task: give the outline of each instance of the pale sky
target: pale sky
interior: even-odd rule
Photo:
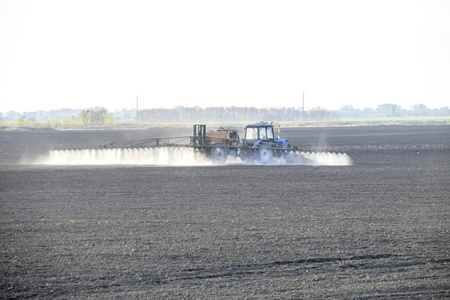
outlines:
[[[302,92],[305,92],[305,108],[319,107],[337,109],[345,105],[374,108],[383,103],[394,103],[406,108],[421,102],[432,109],[450,105],[450,0],[330,1],[272,1],[254,0],[201,1],[175,0],[160,1],[64,0],[0,0],[0,112],[43,110],[103,106],[111,110],[135,107],[138,95],[140,108],[170,108],[178,105],[207,107],[212,106],[301,107]]]

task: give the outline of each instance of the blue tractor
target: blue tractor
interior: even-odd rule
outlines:
[[[198,124],[194,125],[194,135],[191,139],[191,145],[198,151],[210,157],[211,161],[217,164],[223,164],[227,160],[227,156],[238,157],[243,161],[249,163],[268,164],[272,161],[274,157],[285,156],[290,152],[297,150],[297,147],[293,147],[288,144],[286,139],[275,137],[275,134],[279,134],[279,128],[274,128],[273,123],[260,122],[245,126],[245,138],[239,138],[238,132],[235,130],[221,128],[216,131],[206,131],[206,125],[202,125]]]
[[[288,150],[294,150],[287,142],[287,140],[275,136],[274,127],[272,123],[264,122],[258,122],[258,123],[247,125],[245,129],[245,138],[241,140],[241,149],[239,153],[239,156],[242,160],[247,162],[256,161],[260,163],[268,163],[274,158],[274,152],[279,153]],[[279,128],[276,128],[278,132],[279,134]]]

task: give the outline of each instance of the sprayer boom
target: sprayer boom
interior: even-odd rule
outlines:
[[[262,122],[245,126],[245,138],[240,138],[237,130],[222,127],[215,131],[207,131],[205,124],[197,124],[193,125],[193,136],[171,137],[157,138],[140,140],[122,143],[113,142],[99,146],[94,150],[119,150],[171,148],[175,149],[179,148],[190,149],[195,153],[205,157],[215,164],[222,164],[226,162],[228,157],[238,158],[245,163],[258,164],[270,164],[274,162],[297,163],[301,160],[303,162],[313,162],[318,157],[327,157],[335,155],[346,155],[325,150],[318,152],[303,149],[299,147],[288,144],[288,140],[275,135],[279,135],[279,127],[276,132],[272,123]],[[77,151],[94,149],[74,147],[66,150]]]

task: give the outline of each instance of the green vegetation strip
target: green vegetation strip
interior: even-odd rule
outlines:
[[[31,122],[21,122],[21,120],[7,121],[6,120],[0,121],[0,129],[6,130],[25,129],[75,129],[127,129],[150,128],[190,128],[194,123],[205,124],[210,128],[227,127],[245,127],[245,125],[257,122],[258,120],[243,121],[199,122],[168,122],[164,123],[160,122],[155,123],[149,122],[121,121],[111,120],[102,124],[86,124],[75,118],[63,120],[51,120]],[[326,121],[310,121],[274,122],[274,124],[283,127],[315,127],[348,126],[362,126],[385,125],[450,125],[450,117],[409,117],[407,118],[388,118],[366,119],[349,119]]]

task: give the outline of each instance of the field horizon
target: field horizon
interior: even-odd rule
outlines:
[[[31,124],[19,124],[13,121],[6,121],[0,122],[0,130],[87,130],[110,129],[114,130],[127,129],[166,128],[183,128],[192,127],[193,124],[207,124],[210,128],[227,127],[244,127],[248,124],[252,124],[262,120],[252,121],[235,121],[205,122],[201,121],[197,122],[155,122],[119,121],[106,125],[93,125],[85,126],[81,124],[73,124],[69,123],[65,124],[60,119],[59,122],[46,121],[44,122],[35,122]],[[311,127],[370,126],[378,126],[401,125],[407,126],[414,125],[450,125],[450,117],[412,117],[410,118],[390,118],[356,119],[350,119],[319,121],[296,121],[274,122],[277,126],[294,128]]]

